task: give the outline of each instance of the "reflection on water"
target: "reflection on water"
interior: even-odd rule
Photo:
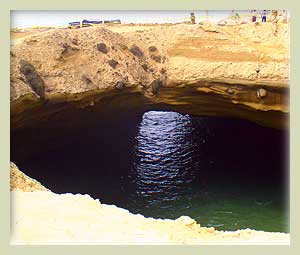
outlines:
[[[129,193],[130,198],[126,206],[132,211],[142,213],[148,216],[174,218],[184,214],[194,217],[203,225],[227,229],[235,229],[249,227],[274,231],[287,231],[287,221],[285,213],[284,181],[283,164],[279,164],[283,161],[282,138],[275,130],[262,128],[248,123],[241,123],[237,120],[230,123],[226,120],[209,117],[193,117],[173,112],[149,111],[144,114],[136,138],[135,153],[133,166],[127,182],[133,184],[134,188]]]
[[[54,192],[59,193],[67,192],[88,194],[106,204],[114,204],[134,212],[157,218],[176,218],[182,215],[187,215],[197,220],[203,226],[213,226],[219,229],[234,230],[248,227],[268,231],[288,231],[288,219],[285,207],[285,182],[288,172],[286,148],[286,132],[262,127],[245,120],[215,117],[198,117],[180,114],[175,112],[149,111],[143,114],[139,112],[116,111],[114,114],[100,115],[95,111],[78,110],[62,113],[61,120],[67,123],[78,123],[65,130],[56,125],[57,121],[50,121],[33,129],[23,130],[12,135],[12,160],[28,175],[38,180]],[[24,158],[25,151],[31,151],[31,156]]]
[[[134,164],[134,180],[136,184],[136,191],[138,196],[143,198],[142,202],[146,204],[153,203],[159,203],[163,200],[174,200],[186,190],[195,177],[193,173],[194,168],[192,155],[193,149],[193,143],[192,139],[188,139],[193,127],[189,116],[183,116],[174,112],[156,112],[154,111],[145,113],[141,122],[138,136],[136,137],[137,141],[136,150],[136,156]]]

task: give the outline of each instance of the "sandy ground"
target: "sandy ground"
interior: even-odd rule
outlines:
[[[239,24],[232,26],[217,26],[210,23],[199,25],[182,24],[172,25],[99,25],[98,28],[104,28],[116,33],[129,36],[133,41],[156,44],[159,43],[161,48],[169,48],[169,43],[173,44],[169,52],[171,56],[179,56],[197,58],[201,58],[213,61],[230,61],[234,62],[247,61],[258,61],[266,62],[271,61],[286,62],[288,57],[289,39],[289,32],[287,29],[288,25],[284,23],[279,23],[269,22],[267,23],[257,23]],[[55,28],[32,29],[28,28],[23,31],[11,31],[11,40],[18,42],[33,35],[37,35],[54,29]],[[175,43],[171,43],[175,37],[181,38]],[[183,51],[182,47],[189,47],[190,51]],[[70,30],[66,28],[60,28],[60,30]]]
[[[73,194],[65,194],[59,195],[51,192],[43,191],[26,192],[20,191],[11,191],[12,212],[11,225],[11,244],[70,244],[74,245],[87,244],[157,244],[161,245],[180,244],[257,244],[288,245],[290,241],[290,235],[283,233],[272,233],[247,229],[231,232],[217,231],[213,228],[206,228],[202,227],[189,217],[182,216],[176,220],[146,218],[141,215],[135,215],[124,209],[119,208],[113,205],[105,205],[87,195]]]
[[[33,29],[32,27],[31,29],[15,30],[11,30],[10,35],[11,40],[10,44],[11,46],[16,45],[21,43],[27,38],[33,35],[35,35],[39,34],[43,32],[49,31],[51,28]]]

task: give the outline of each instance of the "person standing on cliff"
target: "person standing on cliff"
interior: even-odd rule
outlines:
[[[196,18],[194,13],[189,14],[191,15],[191,23],[194,24],[195,24],[195,20]]]
[[[266,22],[267,11],[265,10],[263,10],[262,15],[262,22]]]
[[[275,22],[273,21],[277,22],[278,16],[278,10],[272,10],[272,14],[273,20],[271,21]]]
[[[256,10],[251,10],[252,16],[252,22],[256,22],[257,17],[256,12]]]

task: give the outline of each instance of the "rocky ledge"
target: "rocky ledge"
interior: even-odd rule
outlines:
[[[182,216],[176,220],[147,218],[139,214],[132,214],[127,210],[119,208],[113,205],[107,205],[103,204],[97,199],[93,199],[89,195],[73,194],[56,194],[45,188],[41,184],[20,172],[14,164],[11,164],[11,207],[13,212],[11,220],[11,244],[25,245],[30,244],[34,244],[38,245],[43,244],[70,244],[74,245],[83,244],[115,244],[119,245],[124,244],[158,244],[162,245],[181,244],[257,244],[288,245],[290,241],[290,234],[282,233],[274,233],[247,229],[235,231],[218,231],[213,228],[202,227],[194,220],[187,216]]]
[[[252,120],[267,126],[280,128],[288,126],[289,98],[289,24],[283,23],[243,24],[231,26],[218,26],[208,23],[192,25],[187,24],[146,26],[124,25],[101,26],[74,30],[62,29],[52,29],[26,37],[20,44],[11,47],[11,100],[12,128],[26,125],[27,116],[42,118],[37,113],[44,105],[75,102],[81,107],[92,106],[97,103],[105,96],[117,97],[125,91],[131,94],[133,99],[137,94],[144,96],[146,104],[186,113],[201,115],[217,115],[238,117]],[[129,96],[126,100],[131,101]]]

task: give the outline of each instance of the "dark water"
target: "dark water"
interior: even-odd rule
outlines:
[[[262,127],[244,120],[212,117],[194,117],[173,112],[149,111],[128,120],[128,116],[120,117],[119,122],[98,120],[92,115],[93,122],[86,121],[88,126],[66,134],[56,140],[52,139],[54,146],[47,148],[38,137],[45,135],[36,130],[26,130],[21,134],[31,140],[39,149],[27,159],[20,160],[20,153],[15,152],[18,145],[18,134],[13,138],[12,149],[12,158],[24,172],[37,179],[55,192],[87,193],[105,203],[112,203],[134,212],[157,218],[176,218],[182,215],[188,215],[195,219],[203,226],[212,226],[218,229],[232,230],[244,228],[250,228],[259,230],[289,232],[287,207],[288,203],[287,188],[288,173],[287,132]]]
[[[217,227],[221,229],[235,229],[248,227],[273,231],[287,231],[287,221],[285,213],[284,179],[285,172],[283,134],[278,131],[262,128],[247,122],[208,117],[192,117],[172,112],[148,112],[144,114],[136,140],[136,157],[130,180],[136,184],[136,193],[133,197],[135,210],[151,216],[159,216],[175,218],[182,214],[189,215],[204,225]]]

